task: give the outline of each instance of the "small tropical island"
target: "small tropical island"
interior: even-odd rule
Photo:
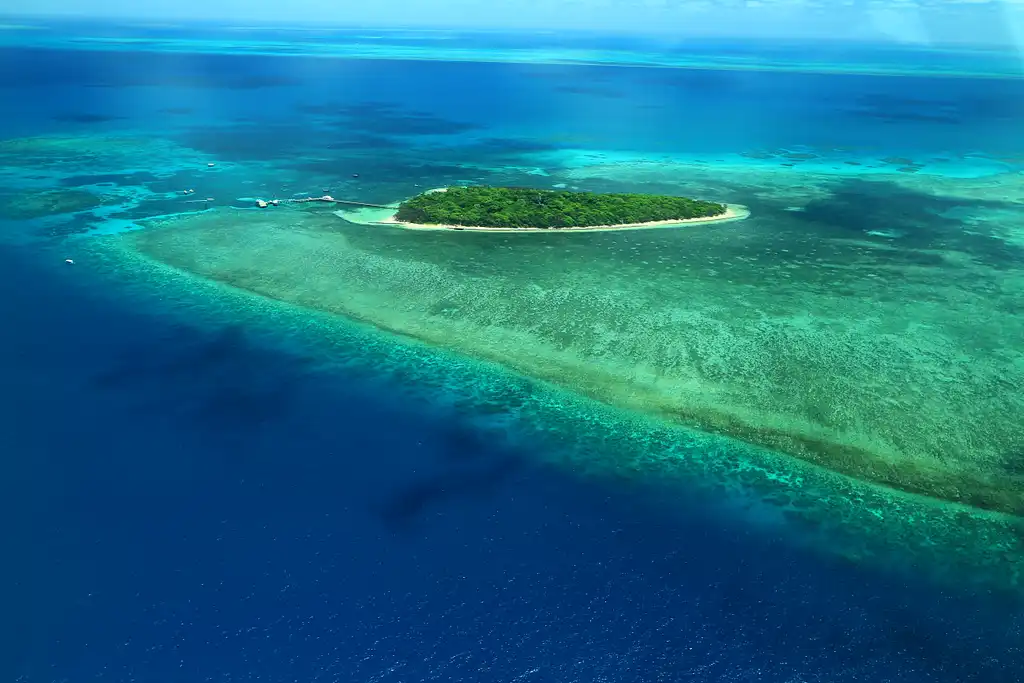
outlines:
[[[550,190],[516,187],[473,186],[444,188],[426,192],[401,203],[393,216],[383,221],[409,228],[434,229],[522,231],[537,230],[609,230],[665,226],[693,222],[705,222],[744,218],[748,214],[740,207],[674,196],[619,193],[599,193],[564,190]]]

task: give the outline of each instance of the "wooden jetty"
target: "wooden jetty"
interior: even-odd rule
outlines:
[[[320,197],[311,197],[288,200],[296,203],[315,202],[320,202],[360,206],[373,208],[398,209],[397,205],[383,205],[371,203],[336,199],[329,195],[324,195]]]

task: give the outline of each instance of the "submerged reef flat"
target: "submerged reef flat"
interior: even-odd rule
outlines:
[[[743,441],[873,484],[967,506],[1017,515],[1024,513],[1024,366],[1019,340],[1024,338],[1024,284],[1007,241],[957,242],[942,231],[953,222],[962,234],[963,218],[937,222],[931,233],[901,247],[866,230],[837,230],[828,208],[811,204],[804,212],[783,212],[707,230],[612,232],[559,236],[479,235],[408,231],[348,223],[331,214],[287,210],[270,215],[229,209],[150,223],[149,229],[125,237],[136,250],[161,263],[278,300],[344,316],[545,380],[607,404]],[[910,230],[893,220],[873,227],[891,231]]]
[[[199,167],[209,160],[206,156],[163,139],[151,136],[113,135],[44,135],[33,137],[25,137],[0,140],[0,176],[4,173],[55,171],[64,174],[74,172],[94,172],[98,169],[104,169],[107,173],[123,169],[132,169],[152,166],[153,161],[172,159],[177,163]]]
[[[535,236],[479,236],[415,232],[346,225],[327,213],[290,216],[249,211],[215,213],[155,222],[145,231],[106,236],[80,243],[92,273],[107,273],[120,297],[156,297],[169,314],[224,324],[266,327],[292,338],[300,334],[333,364],[386,381],[392,392],[421,405],[448,405],[483,416],[499,416],[513,438],[544,445],[531,450],[586,477],[651,478],[679,483],[682,500],[772,534],[783,531],[812,550],[891,572],[908,573],[962,589],[1021,595],[1024,563],[1024,520],[871,484],[793,457],[689,429],[671,420],[589,399],[575,387],[540,382],[483,359],[479,342],[459,347],[455,318],[466,319],[459,328],[483,336],[474,316],[494,319],[493,339],[536,345],[542,355],[533,372],[560,370],[565,364],[573,340],[563,339],[562,354],[537,342],[541,329],[514,331],[486,310],[494,301],[475,302],[469,287],[495,272],[495,255],[511,259],[511,249],[533,244],[552,251],[567,238]],[[376,330],[373,326],[426,338],[431,331],[443,333],[450,348],[476,350],[477,358]],[[577,236],[622,245],[624,237],[677,235],[679,230]],[[539,284],[530,294],[547,300],[538,317],[550,315],[550,307],[572,307],[574,299],[559,303],[553,290],[545,297]],[[516,259],[523,267],[512,275],[553,279],[545,263],[530,271],[528,260]],[[242,260],[228,254],[246,241],[245,235],[258,236]],[[621,333],[604,322],[592,330],[610,340]],[[450,298],[438,300],[436,289],[446,280]],[[582,319],[566,331],[577,334],[587,324]],[[451,261],[438,257],[450,248],[459,253]],[[642,381],[651,368],[638,368],[634,379]],[[487,295],[516,295],[496,286]],[[641,260],[656,261],[642,251],[633,253]],[[427,299],[434,302],[429,312],[420,308]],[[295,277],[296,269],[306,269],[308,277]],[[373,327],[351,321],[360,317]]]
[[[45,191],[15,193],[8,196],[0,195],[0,218],[24,220],[90,210],[104,205],[106,201],[104,197],[88,191],[71,189],[69,190],[43,190]]]

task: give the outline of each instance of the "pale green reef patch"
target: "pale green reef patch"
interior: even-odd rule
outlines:
[[[279,300],[334,313],[546,380],[605,403],[776,450],[861,480],[978,508],[1024,514],[1024,363],[1018,341],[1024,337],[1024,320],[1017,309],[1024,293],[1024,282],[1010,266],[1013,246],[990,235],[955,240],[942,223],[903,246],[851,230],[825,234],[814,221],[837,207],[812,207],[795,221],[753,218],[741,223],[624,235],[410,235],[382,226],[353,226],[329,212],[281,211],[272,214],[225,210],[154,223],[132,239],[140,252],[177,268]],[[876,225],[888,236],[921,227]]]
[[[303,216],[300,225],[250,210],[161,221],[154,229],[82,241],[90,268],[115,280],[125,295],[156,296],[168,310],[191,320],[207,317],[313,340],[317,353],[349,371],[371,373],[399,393],[431,405],[448,402],[479,414],[500,415],[516,438],[548,444],[536,452],[587,477],[652,477],[680,485],[679,495],[771,533],[785,531],[814,550],[868,566],[902,572],[971,590],[1020,592],[1024,558],[1024,523],[1018,518],[873,485],[791,457],[685,427],[646,412],[616,407],[584,397],[578,388],[537,381],[500,365],[411,339],[407,332],[441,331],[451,345],[461,331],[479,336],[475,342],[532,343],[543,357],[535,367],[561,371],[572,357],[574,339],[569,334],[560,349],[540,336],[549,310],[578,305],[588,293],[576,297],[547,285],[526,286],[530,302],[544,302],[535,329],[508,330],[514,312],[487,313],[494,300],[481,301],[474,310],[492,321],[488,331],[474,318],[470,285],[490,269],[494,254],[508,253],[509,245],[495,247],[494,240],[512,237],[481,234],[466,250],[458,246],[465,234],[378,231],[342,223],[328,212]],[[629,332],[604,321],[587,322],[581,315],[571,334],[590,326],[589,344],[602,337],[608,357],[641,350],[645,342],[633,334],[633,347],[615,348],[614,339]],[[516,286],[495,284],[486,295],[520,297]],[[445,242],[431,244],[432,263],[418,257],[417,243],[440,238]],[[226,252],[253,238],[254,245],[241,260]],[[438,261],[439,247],[456,248],[458,256]],[[270,264],[283,247],[291,251],[279,267]],[[444,286],[447,298],[430,291],[461,279],[465,287]],[[457,323],[453,304],[464,306],[465,322]],[[511,236],[539,245],[540,235]],[[635,369],[634,380],[644,380],[645,368]],[[388,328],[406,335],[381,334]],[[351,321],[362,316],[371,326]],[[546,263],[531,272],[539,277]]]

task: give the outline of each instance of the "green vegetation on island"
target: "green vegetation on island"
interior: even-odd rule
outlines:
[[[543,190],[527,188],[477,186],[473,187],[454,187],[444,191],[427,192],[402,203],[396,215],[397,220],[405,223],[514,228],[558,228],[629,224],[711,217],[726,214],[727,208],[722,204],[673,196],[617,193],[605,194],[560,190]]]

